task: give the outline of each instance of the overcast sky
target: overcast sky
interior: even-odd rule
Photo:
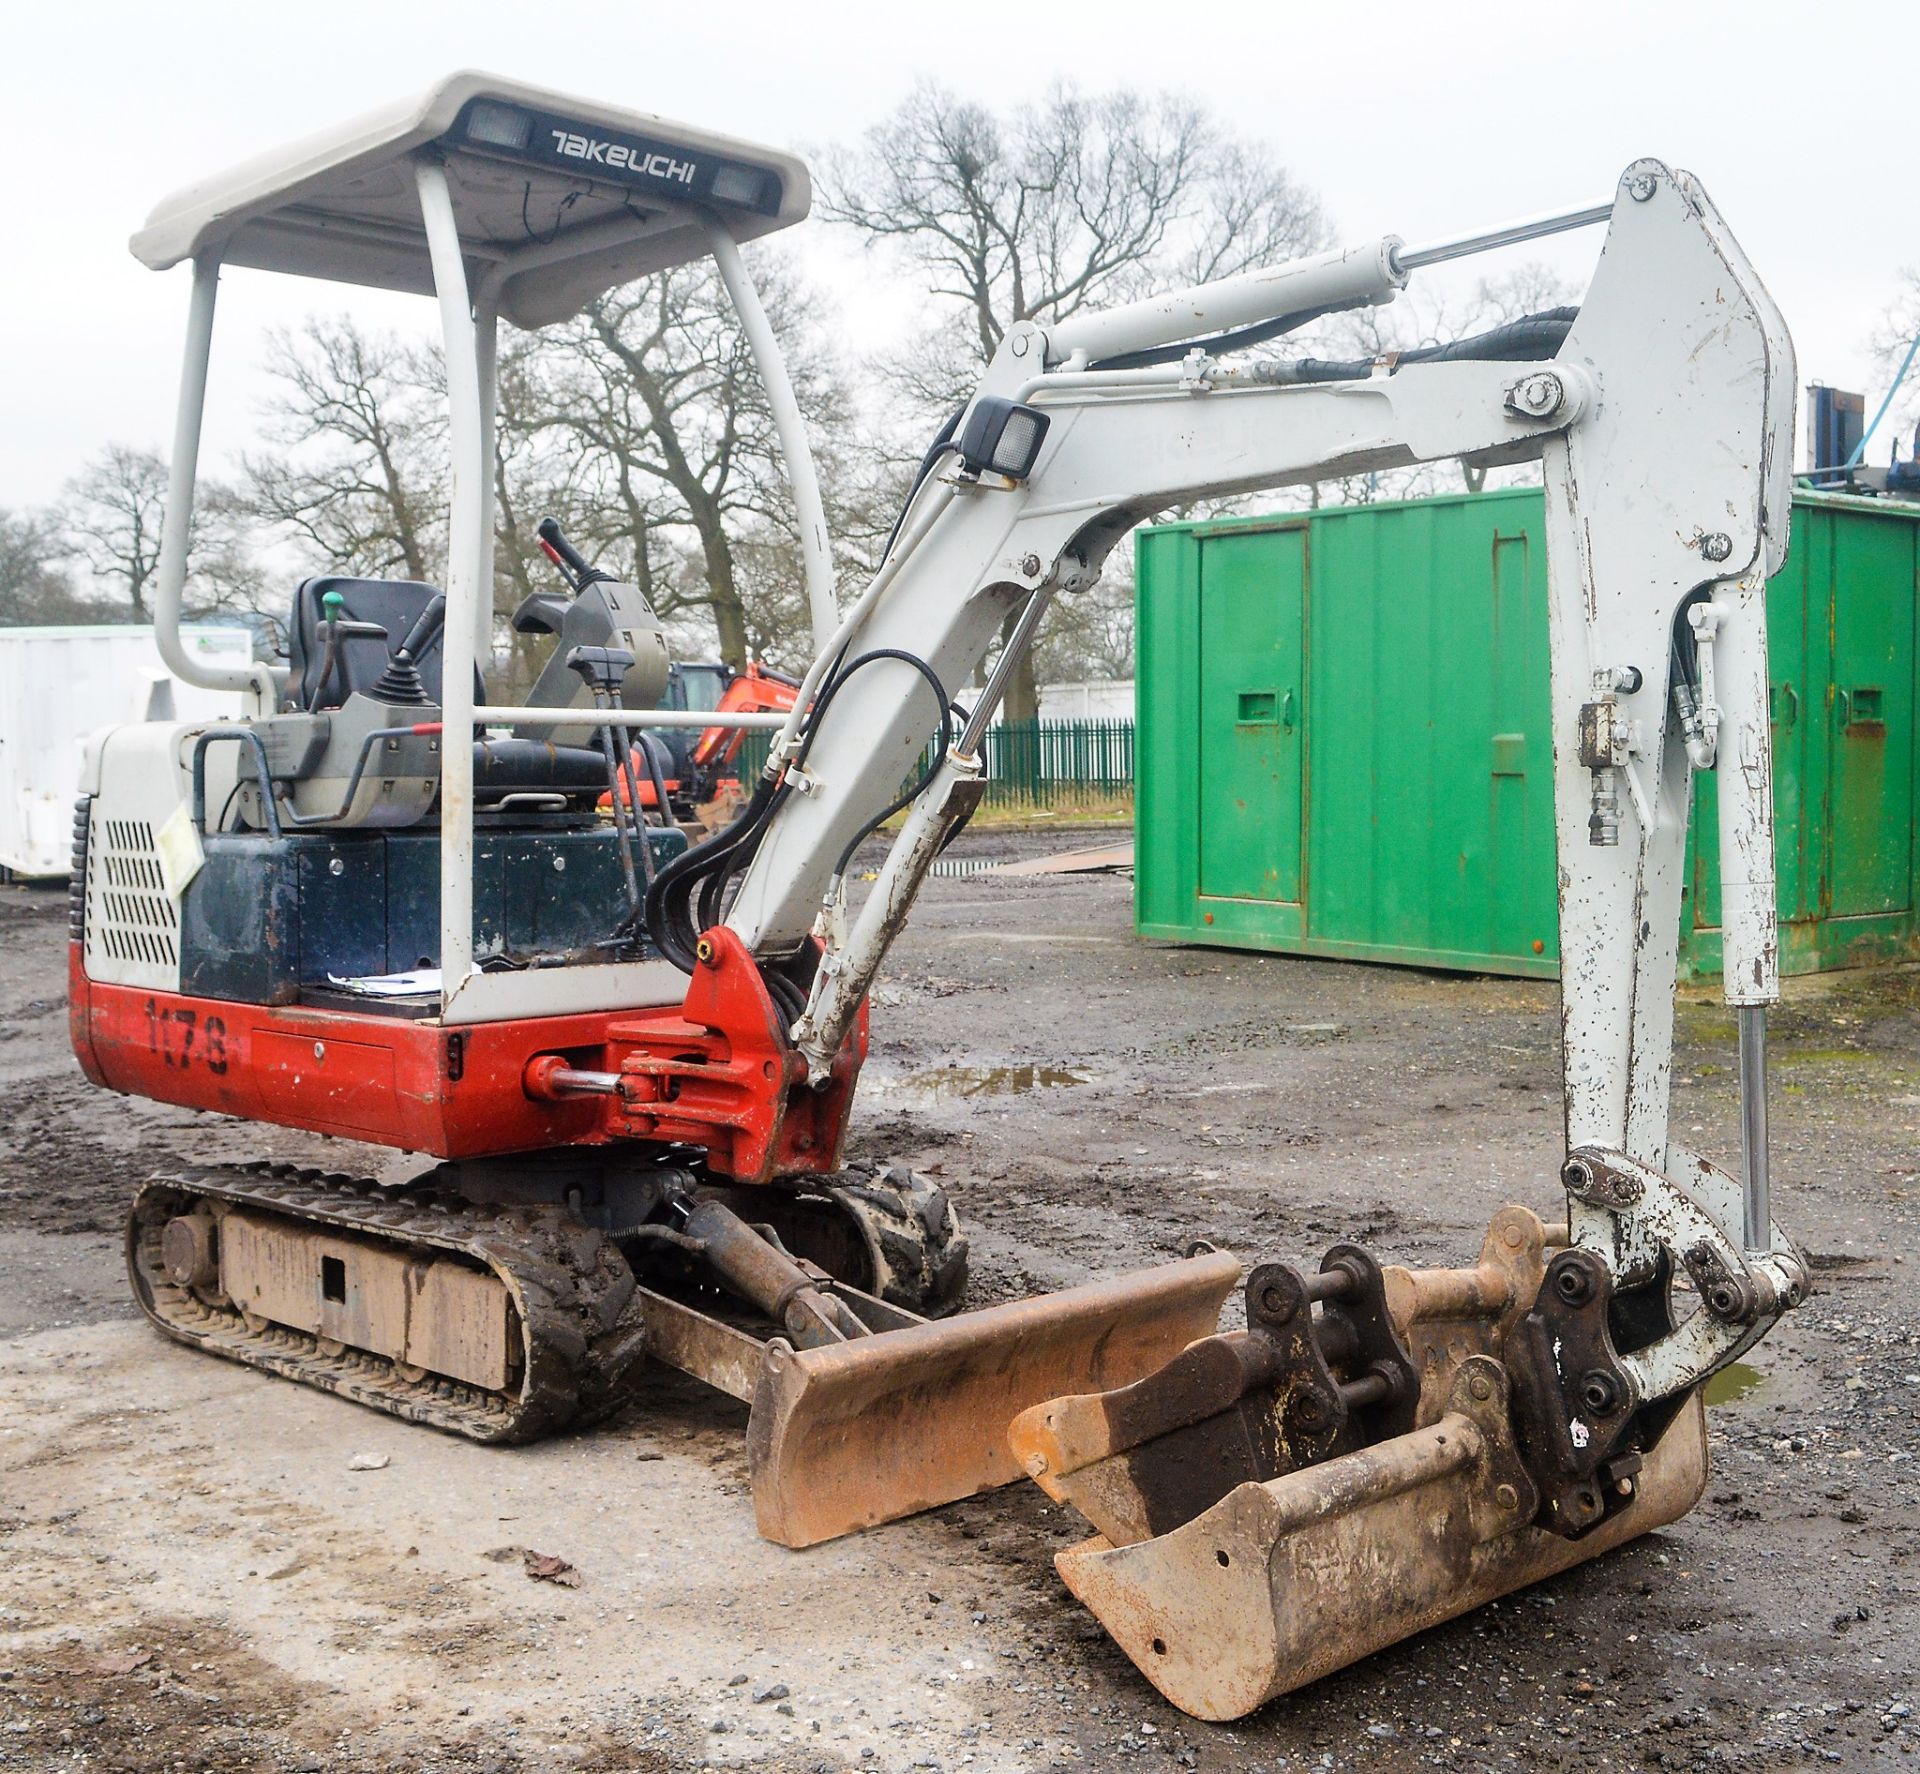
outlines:
[[[1654,154],[1699,174],[1787,314],[1806,379],[1881,392],[1866,347],[1905,266],[1920,264],[1920,213],[1911,184],[1920,25],[1902,4],[1844,13],[1766,0],[1735,4],[1490,5],[1441,8],[1411,0],[1305,6],[1292,0],[1197,0],[1147,7],[1109,0],[1012,8],[888,3],[583,4],[573,0],[332,0],[309,4],[67,2],[6,8],[0,86],[15,148],[8,273],[3,284],[5,423],[0,429],[0,506],[43,502],[104,441],[166,446],[189,273],[139,268],[125,243],[157,198],[184,182],[416,88],[457,67],[481,67],[801,150],[854,135],[887,112],[920,74],[992,103],[1036,95],[1055,79],[1170,88],[1207,100],[1233,129],[1269,142],[1300,180],[1320,191],[1340,236],[1432,239],[1490,221],[1605,199],[1627,161]],[[433,319],[426,302],[233,271],[224,278],[205,460],[213,469],[248,442],[263,326],[347,303],[379,323],[426,329]],[[903,331],[902,300],[822,224],[806,224],[809,263],[840,297],[844,344]],[[1549,255],[1557,269],[1582,278],[1600,237],[1589,231]]]

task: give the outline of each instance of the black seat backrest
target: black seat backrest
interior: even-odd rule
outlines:
[[[370,691],[387,666],[391,650],[404,640],[438,589],[416,581],[323,575],[304,580],[294,593],[289,632],[290,685],[302,708],[339,708],[350,693]],[[325,595],[337,591],[345,601],[341,614],[345,619],[378,624],[387,631],[386,641],[371,636],[342,639],[338,660],[317,703],[315,697],[326,662]],[[441,699],[442,649],[438,633],[416,664],[429,698],[437,704]],[[477,664],[475,674],[475,703],[484,702],[484,683]]]

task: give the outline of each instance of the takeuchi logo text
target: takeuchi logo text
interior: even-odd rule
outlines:
[[[677,160],[668,154],[640,149],[621,143],[592,138],[570,131],[556,129],[551,131],[557,152],[562,155],[604,165],[611,170],[626,169],[656,178],[673,180],[691,185],[696,168],[694,162]]]

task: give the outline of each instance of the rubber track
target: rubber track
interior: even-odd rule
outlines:
[[[483,1442],[520,1444],[602,1420],[629,1402],[645,1345],[631,1273],[618,1249],[560,1207],[480,1207],[448,1192],[383,1186],[371,1181],[281,1165],[175,1166],[155,1173],[139,1190],[128,1220],[127,1257],[135,1297],[150,1320],[166,1334],[195,1348],[330,1392],[399,1417]],[[392,1361],[273,1324],[252,1330],[239,1310],[209,1304],[166,1275],[160,1249],[164,1225],[197,1202],[222,1203],[412,1249],[450,1253],[500,1278],[516,1311],[523,1346],[518,1392],[498,1393],[435,1376],[412,1380]]]

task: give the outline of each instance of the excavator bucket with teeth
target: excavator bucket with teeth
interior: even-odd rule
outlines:
[[[1478,1265],[1457,1270],[1382,1269],[1354,1246],[1336,1247],[1312,1278],[1277,1263],[1259,1265],[1248,1279],[1248,1328],[1202,1340],[1146,1380],[1108,1392],[1058,1398],[1020,1414],[1010,1436],[1024,1469],[1053,1497],[1076,1506],[1098,1532],[1055,1556],[1062,1579],[1168,1701],[1198,1718],[1224,1722],[1404,1638],[1680,1518],[1701,1496],[1707,1471],[1703,1409],[1696,1395],[1667,1424],[1598,1526],[1576,1538],[1536,1525],[1542,1501],[1515,1433],[1508,1337],[1530,1308],[1544,1272],[1545,1232],[1532,1212],[1510,1207],[1494,1218]]]

